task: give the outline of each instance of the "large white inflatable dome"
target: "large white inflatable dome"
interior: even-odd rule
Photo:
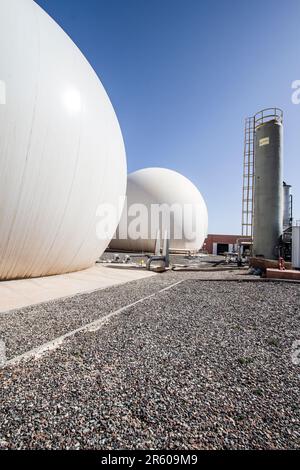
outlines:
[[[121,209],[120,200],[126,193],[126,162],[123,140],[117,119],[109,99],[99,79],[81,52],[59,26],[32,0],[0,0],[0,279],[24,278],[76,271],[92,265],[109,243],[109,236],[102,240],[97,237],[97,208],[105,202]],[[118,222],[116,217],[108,229],[112,238]]]
[[[161,168],[147,168],[129,174],[127,181],[127,203],[124,209],[118,229],[114,238],[110,243],[110,247],[117,250],[150,252],[154,252],[157,233],[162,237],[167,232],[170,239],[170,248],[174,250],[184,250],[197,251],[201,248],[207,235],[208,225],[208,217],[207,208],[203,198],[196,186],[184,176],[172,170]]]

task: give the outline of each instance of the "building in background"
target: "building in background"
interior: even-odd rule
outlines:
[[[249,245],[243,244],[243,250],[250,249],[251,243],[251,237],[243,237],[240,235],[232,235],[212,234],[208,234],[203,246],[203,251],[209,254],[218,255],[222,255],[227,252],[237,252],[239,242],[241,241],[245,242],[245,241],[249,240]]]

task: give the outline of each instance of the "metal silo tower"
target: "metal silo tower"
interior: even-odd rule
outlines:
[[[243,215],[243,235],[247,234],[253,236],[253,256],[262,256],[268,259],[277,259],[279,255],[280,238],[283,231],[283,154],[282,150],[283,140],[283,112],[277,108],[269,108],[261,111],[252,118],[247,118],[250,123],[249,133],[246,137],[250,143],[245,149],[250,148],[244,155]]]

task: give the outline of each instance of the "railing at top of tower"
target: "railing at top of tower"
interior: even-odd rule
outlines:
[[[280,123],[284,122],[283,121],[283,111],[279,108],[267,108],[260,111],[254,115],[254,122],[255,128],[256,128],[262,124],[263,124],[270,121],[274,121],[274,120]]]

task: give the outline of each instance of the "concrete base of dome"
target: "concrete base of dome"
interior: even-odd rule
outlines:
[[[46,277],[30,279],[0,282],[0,312],[18,309],[48,301],[93,291],[155,275],[153,272],[146,271],[146,269],[126,269],[123,267],[114,265],[112,270],[110,265],[96,265],[88,269],[73,273]]]

